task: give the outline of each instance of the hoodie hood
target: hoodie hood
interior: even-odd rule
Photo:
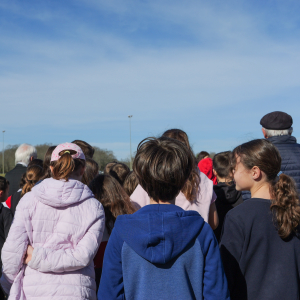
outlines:
[[[118,217],[114,228],[125,242],[139,255],[152,263],[164,264],[174,258],[185,250],[198,236],[205,222],[198,212],[194,211],[185,211],[176,205],[168,204],[151,204],[144,207],[132,215],[123,215]]]
[[[213,187],[215,194],[216,192],[217,198],[218,199],[222,199],[222,202],[228,204],[233,204],[237,202],[240,197],[241,193],[241,192],[236,190],[236,188],[235,183],[232,182],[229,184],[223,182],[219,182],[218,184]]]
[[[56,180],[52,178],[44,180],[33,188],[32,191],[39,201],[49,206],[56,207],[64,207],[69,206],[73,204],[81,202],[90,198],[94,198],[94,196],[90,189],[85,185],[79,181],[73,179],[69,179],[69,181],[61,180]]]

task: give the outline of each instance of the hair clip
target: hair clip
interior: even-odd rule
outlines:
[[[67,153],[71,154],[70,153],[70,151],[65,151],[64,154]]]
[[[282,174],[284,173],[281,171],[277,174],[278,177]]]

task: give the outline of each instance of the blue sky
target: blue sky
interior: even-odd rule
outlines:
[[[242,1],[183,1],[171,0],[132,1],[128,0],[106,1],[96,0],[28,1],[0,0],[0,101],[1,107],[0,130],[5,130],[5,145],[25,142],[34,144],[49,143],[55,144],[80,138],[94,145],[114,151],[118,158],[126,158],[129,154],[129,125],[128,114],[132,115],[132,144],[133,150],[144,137],[159,135],[169,128],[181,128],[187,132],[195,152],[204,150],[217,152],[230,149],[241,143],[254,138],[262,137],[259,122],[262,116],[270,111],[281,110],[291,114],[294,120],[294,135],[300,139],[300,1]]]

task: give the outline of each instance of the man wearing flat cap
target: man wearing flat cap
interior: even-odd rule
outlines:
[[[293,177],[296,182],[299,193],[300,191],[300,144],[298,144],[296,138],[292,136],[293,128],[292,129],[293,120],[291,116],[286,113],[278,111],[276,111],[268,114],[263,117],[260,122],[262,126],[262,130],[264,137],[274,144],[280,152],[282,160],[281,171],[287,175]]]

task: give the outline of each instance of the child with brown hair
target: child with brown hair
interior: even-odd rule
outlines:
[[[230,210],[243,202],[243,200],[241,192],[236,190],[235,185],[233,178],[231,162],[231,151],[227,151],[216,154],[213,159],[213,172],[217,179],[218,183],[213,186],[215,192],[217,196],[217,198],[215,202],[219,219],[219,223],[218,227],[214,230],[217,240],[220,241],[221,234],[224,221],[226,215]]]
[[[218,217],[215,204],[216,196],[213,190],[213,183],[206,175],[199,171],[194,154],[193,157],[193,168],[188,178],[176,198],[176,205],[177,205],[185,210],[196,210],[210,226],[214,229],[218,227]],[[170,129],[163,133],[162,137],[167,137],[179,141],[185,145],[189,150],[192,154],[192,152],[187,133],[179,129]],[[150,203],[150,198],[140,184],[130,197],[137,207],[142,207]]]
[[[95,197],[103,206],[105,214],[105,227],[103,236],[101,244],[99,249],[94,259],[95,266],[96,280],[97,290],[99,285],[100,281],[103,263],[103,260],[105,249],[115,223],[116,219],[119,215],[127,214],[131,214],[135,212],[135,209],[132,205],[129,197],[121,186],[116,179],[109,175],[103,174],[97,176],[94,180],[92,180],[89,186]]]
[[[196,211],[186,211],[175,205],[175,198],[182,189],[195,167],[193,153],[180,141],[166,137],[162,137],[158,139],[152,138],[146,139],[139,144],[133,166],[134,171],[142,187],[150,197],[150,204],[143,207],[132,215],[124,215],[118,217],[106,248],[100,285],[98,292],[98,299],[194,299],[229,300],[229,295],[226,278],[223,270],[217,241],[211,228]]]
[[[300,214],[299,197],[294,179],[281,173],[281,158],[278,150],[270,141],[258,139],[238,146],[233,151],[234,181],[235,179],[237,191],[250,190],[252,198],[228,212],[223,228],[223,234],[221,240],[221,252],[225,270],[227,277],[232,300],[268,300],[299,299],[300,289],[300,243],[299,234]]]

